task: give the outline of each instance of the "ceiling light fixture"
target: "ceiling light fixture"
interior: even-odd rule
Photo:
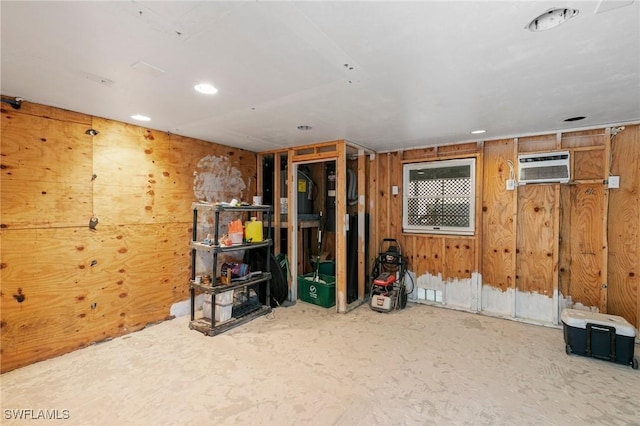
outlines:
[[[482,134],[486,132],[487,131],[483,129],[480,129],[472,131],[469,133],[474,134]]]
[[[201,83],[194,86],[194,89],[199,92],[205,94],[210,94],[208,95],[216,94],[218,91],[215,87],[210,84],[206,83]]]
[[[143,121],[149,121],[151,120],[150,117],[139,114],[136,114],[131,116],[134,120]]]
[[[545,12],[533,19],[530,23],[525,26],[525,29],[534,32],[544,31],[558,26],[570,19],[576,16],[579,12],[577,9],[561,8],[554,8]]]
[[[301,125],[297,126],[297,129],[303,131],[307,131],[312,129],[312,127],[308,125]]]
[[[576,117],[571,117],[563,120],[566,122],[571,122],[578,121],[582,120],[586,118],[585,116],[574,116]]]

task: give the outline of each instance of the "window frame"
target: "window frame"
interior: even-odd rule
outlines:
[[[414,163],[407,163],[403,165],[403,185],[402,208],[402,224],[404,233],[427,234],[441,234],[462,235],[471,236],[475,235],[476,201],[476,157],[462,158],[430,161]],[[443,225],[438,226],[434,225],[409,225],[408,220],[409,200],[417,197],[409,197],[409,193],[411,186],[410,176],[411,172],[415,170],[447,168],[447,167],[470,166],[470,173],[469,194],[461,194],[457,197],[452,197],[445,195],[439,199],[454,198],[463,198],[468,199],[469,205],[469,225],[464,227]]]

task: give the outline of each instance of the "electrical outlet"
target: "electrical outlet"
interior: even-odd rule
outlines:
[[[399,193],[399,187],[394,185],[393,187],[392,185],[392,195],[398,195]]]
[[[515,188],[515,180],[513,179],[510,179],[506,180],[506,190],[511,191],[513,191]]]
[[[620,176],[609,176],[608,183],[608,188],[611,189],[616,189],[620,187]]]

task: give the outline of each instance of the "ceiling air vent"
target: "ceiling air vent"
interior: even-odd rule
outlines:
[[[543,183],[568,183],[570,179],[570,153],[568,151],[554,152],[518,155],[518,180],[519,184]]]

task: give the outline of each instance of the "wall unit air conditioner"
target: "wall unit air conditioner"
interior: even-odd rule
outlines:
[[[570,179],[570,153],[566,151],[529,154],[523,154],[518,156],[518,184],[544,183],[568,183]]]

